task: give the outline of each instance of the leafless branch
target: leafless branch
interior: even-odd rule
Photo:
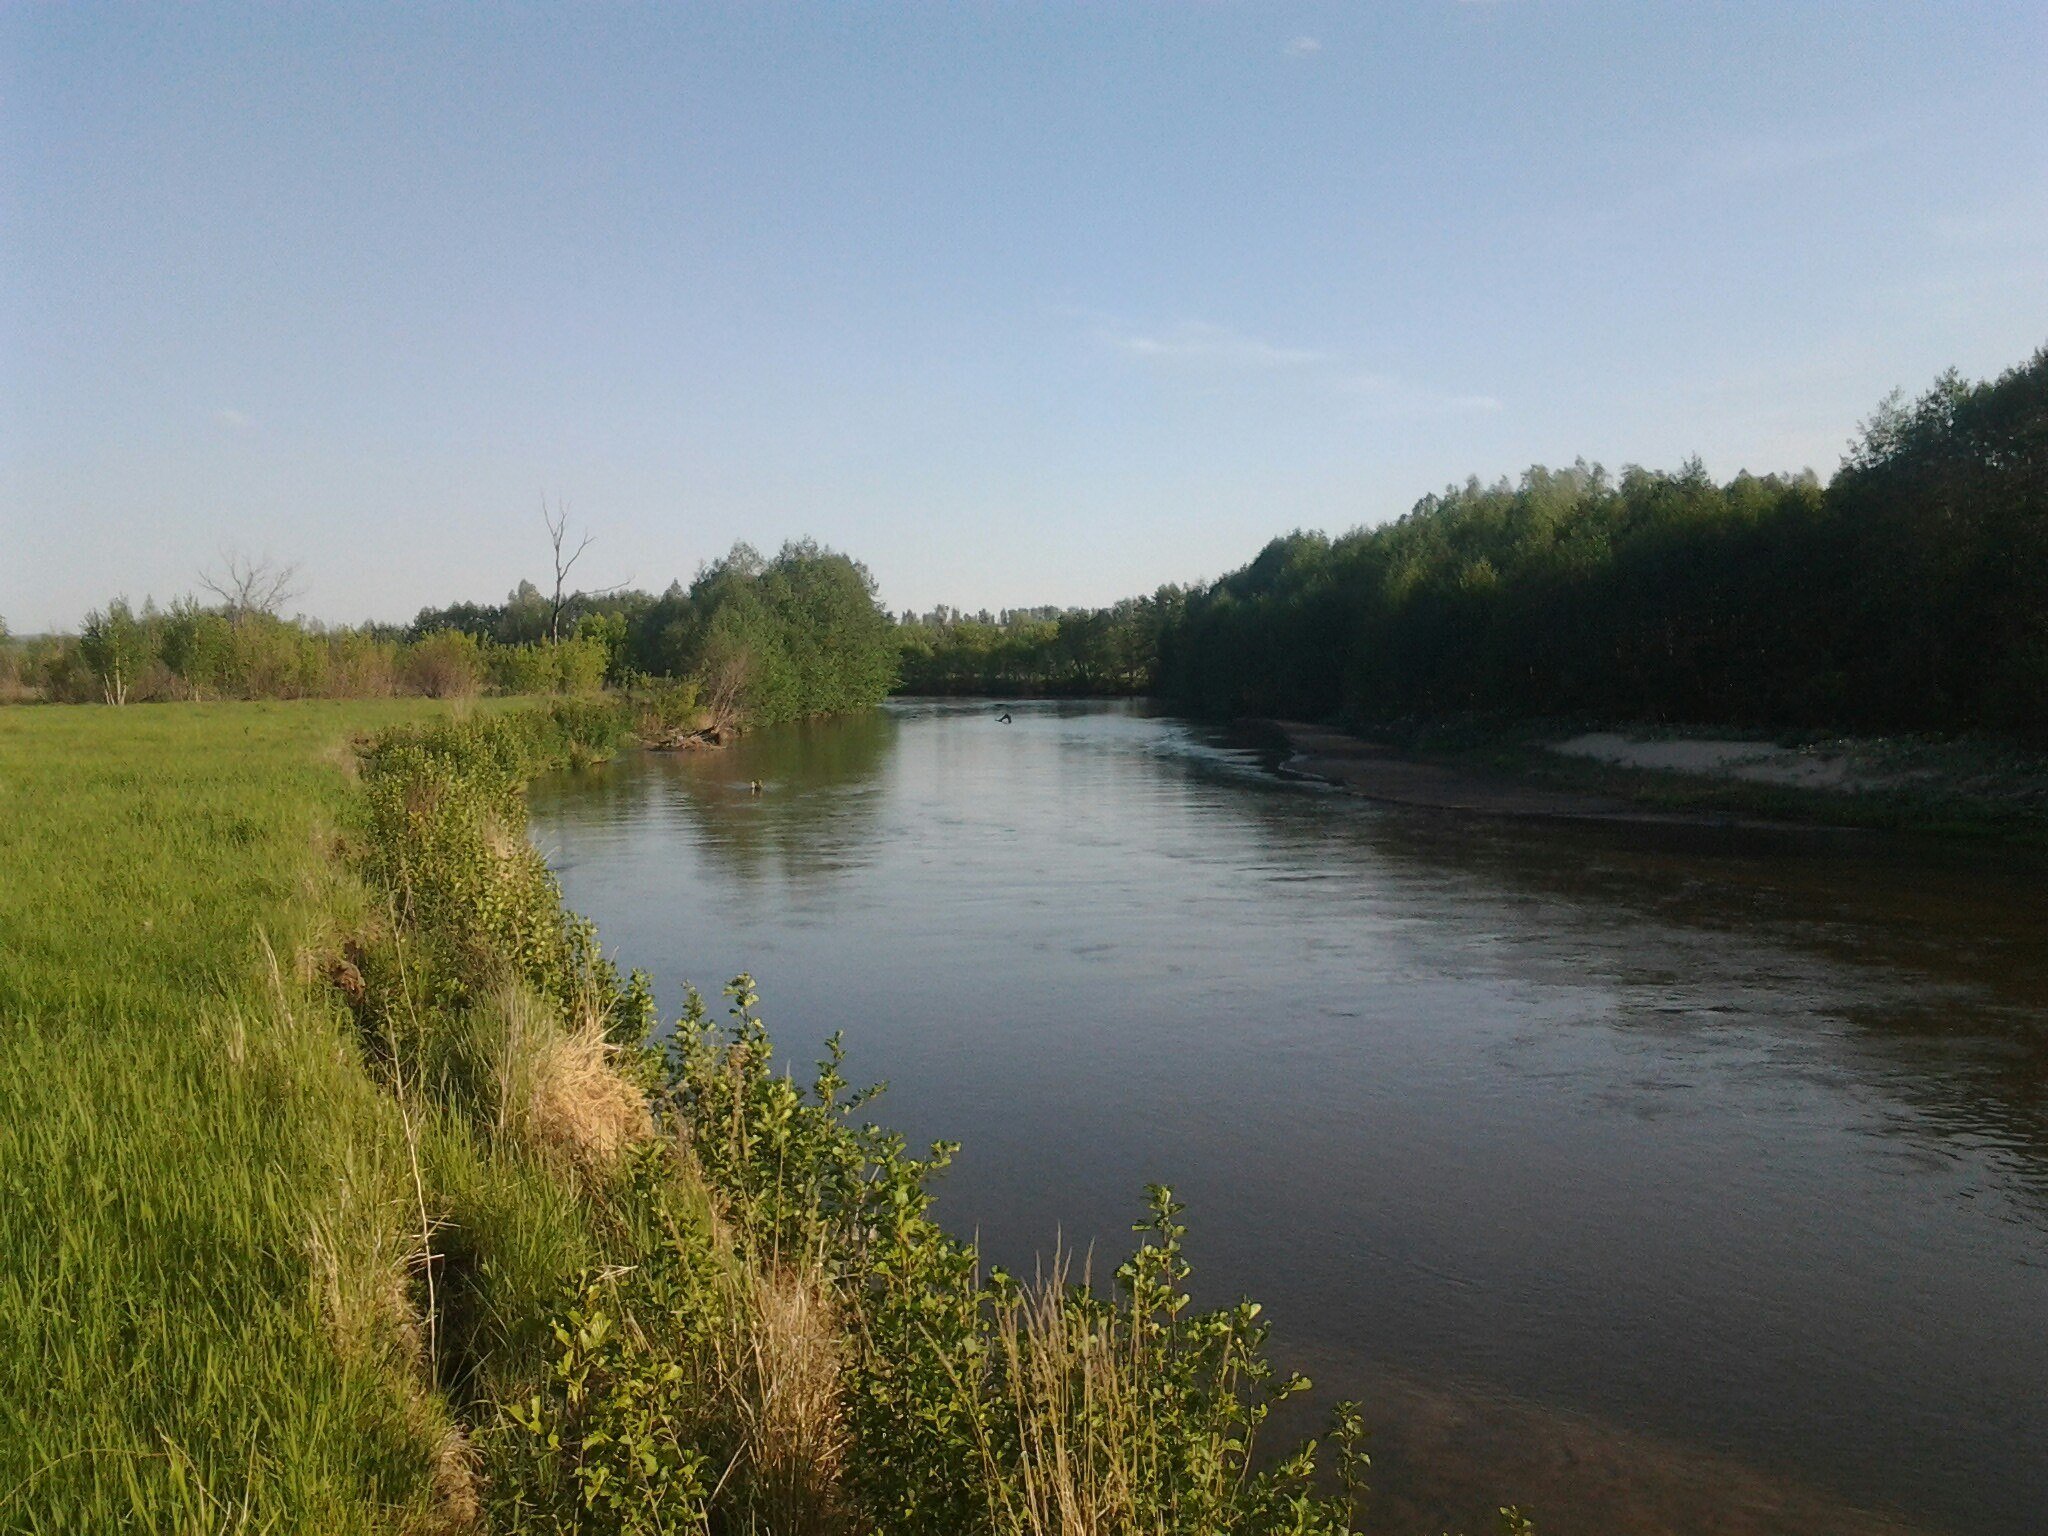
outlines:
[[[266,555],[258,558],[231,547],[222,551],[218,568],[199,573],[200,586],[220,599],[232,618],[239,619],[252,614],[274,615],[286,604],[304,593],[298,564],[277,561]]]
[[[582,555],[595,541],[595,536],[586,530],[572,549],[568,547],[569,517],[565,503],[558,501],[552,509],[543,495],[542,510],[552,549],[554,578],[549,627],[550,643],[559,643],[562,617],[573,596],[601,597],[623,590],[627,582],[585,592],[570,593],[565,590],[569,574]]]

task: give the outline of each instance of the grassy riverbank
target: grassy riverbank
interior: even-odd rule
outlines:
[[[407,1199],[408,1161],[400,1117],[362,1074],[336,1006],[293,963],[349,905],[324,852],[344,810],[346,735],[431,713],[435,705],[378,703],[4,710],[0,715],[0,1222],[0,1527],[13,1530],[385,1529],[429,1508],[440,1411],[377,1351],[337,1349],[321,1290],[358,1288]]]
[[[623,734],[616,709],[571,702],[456,720],[427,703],[24,710],[0,716],[0,1170],[0,1525],[10,1529],[369,1531],[1175,1532],[1331,1536],[1354,1529],[1349,1418],[1334,1457],[1257,1451],[1257,1426],[1295,1386],[1266,1362],[1256,1307],[1198,1315],[1187,1306],[1178,1209],[1161,1190],[1112,1294],[1010,1282],[929,1221],[927,1183],[950,1151],[918,1157],[864,1117],[833,1057],[805,1090],[781,1073],[743,977],[722,1023],[693,1000],[659,1045],[646,983],[613,970],[524,837],[523,783],[534,771],[600,760]]]

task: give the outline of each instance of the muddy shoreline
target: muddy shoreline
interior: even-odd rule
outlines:
[[[1282,750],[1281,773],[1317,780],[1381,803],[1459,814],[1585,823],[1811,834],[1903,833],[1971,842],[2048,847],[2048,755],[2014,742],[1990,738],[1831,737],[1784,741],[1737,733],[1640,727],[1589,729],[1585,724],[1488,728],[1461,721],[1411,725],[1366,739],[1328,725],[1265,719],[1237,723]]]
[[[1799,827],[1801,823],[1716,811],[1650,807],[1623,797],[1542,784],[1526,777],[1463,764],[1421,758],[1329,727],[1303,722],[1270,720],[1253,723],[1283,738],[1290,753],[1278,770],[1284,775],[1320,781],[1376,802],[1437,811],[1503,817],[1583,822],[1756,829]]]

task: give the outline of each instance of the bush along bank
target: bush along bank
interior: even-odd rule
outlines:
[[[921,1156],[864,1117],[875,1091],[850,1092],[837,1038],[805,1087],[779,1067],[748,978],[735,979],[719,1020],[695,996],[662,1038],[646,976],[619,974],[588,924],[564,912],[555,880],[524,835],[523,782],[537,770],[600,757],[621,739],[617,716],[561,704],[551,709],[391,730],[365,744],[351,855],[384,914],[329,959],[329,975],[349,1000],[371,1070],[405,1109],[422,1239],[407,1285],[423,1367],[467,1431],[447,1521],[514,1532],[1037,1533],[1172,1532],[1332,1536],[1357,1530],[1366,1466],[1356,1412],[1341,1409],[1329,1443],[1262,1453],[1257,1436],[1273,1406],[1306,1386],[1270,1365],[1256,1304],[1198,1313],[1188,1302],[1180,1206],[1158,1188],[1112,1291],[1071,1283],[1060,1265],[1031,1285],[992,1270],[930,1218],[930,1185],[954,1149],[938,1144]]]

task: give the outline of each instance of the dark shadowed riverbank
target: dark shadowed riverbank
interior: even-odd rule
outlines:
[[[1660,824],[1673,826],[1903,831],[2026,844],[2048,843],[2048,760],[1996,741],[1828,738],[1791,743],[1723,734],[1482,726],[1454,722],[1365,735],[1298,721],[1250,721],[1244,727],[1284,747],[1282,771],[1324,781],[1371,800],[1420,809],[1564,821]]]

